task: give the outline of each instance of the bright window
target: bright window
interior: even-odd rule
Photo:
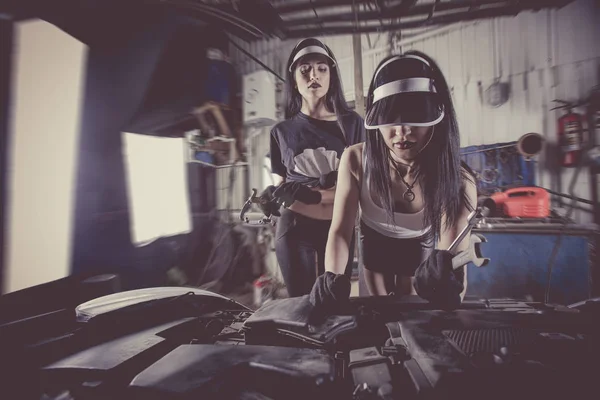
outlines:
[[[15,23],[10,100],[8,155],[7,169],[6,206],[5,278],[2,293],[12,292],[66,277],[70,274],[77,160],[82,103],[82,94],[85,83],[87,46],[46,21],[32,19],[25,22]]]
[[[131,234],[134,245],[141,246],[148,244],[161,237],[165,237],[192,232],[190,208],[186,166],[186,145],[184,139],[174,138],[165,138],[132,133],[123,133],[124,157],[127,176],[128,197],[131,220]]]

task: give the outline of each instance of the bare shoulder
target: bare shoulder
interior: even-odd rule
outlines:
[[[364,143],[358,143],[347,147],[342,156],[350,171],[354,176],[358,178],[359,171],[363,170],[362,169],[362,154]]]
[[[347,152],[350,159],[357,159],[360,161],[362,157],[362,152],[364,144],[364,143],[361,142],[350,146],[345,149],[345,152]]]

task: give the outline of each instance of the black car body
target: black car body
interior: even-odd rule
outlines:
[[[352,298],[349,306],[338,314],[315,319],[307,297],[274,300],[255,311],[218,294],[186,287],[163,287],[122,292],[88,301],[71,310],[65,309],[1,325],[3,398],[69,399],[354,399],[596,398],[600,383],[596,378],[599,347],[598,302],[592,300],[569,307],[529,303],[507,299],[466,299],[458,310],[450,312],[437,310],[417,297],[380,297]]]

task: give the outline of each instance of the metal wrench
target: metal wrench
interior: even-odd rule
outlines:
[[[261,219],[252,221],[247,217],[245,216],[248,211],[252,208],[253,203],[257,204],[261,204],[261,199],[257,194],[257,189],[252,188],[252,193],[243,205],[239,216],[240,220],[244,222],[249,225],[264,225],[272,223],[271,215],[267,216],[263,216]]]
[[[464,238],[470,230],[477,222],[478,219],[486,217],[490,212],[490,208],[482,206],[477,208],[470,213],[468,217],[467,224],[460,233],[457,237],[451,244],[447,250],[447,251],[452,252],[455,250],[458,245]]]
[[[470,237],[470,241],[468,249],[465,250],[453,257],[452,262],[453,269],[455,270],[471,262],[476,266],[480,267],[484,266],[488,264],[490,260],[489,258],[482,257],[481,249],[480,248],[480,244],[488,241],[482,234],[473,233]]]
[[[243,221],[247,222],[247,217],[246,219],[245,215],[251,208],[253,203],[258,203],[257,191],[254,187],[252,190],[252,194],[250,196],[246,201],[242,207],[240,214],[240,220]]]

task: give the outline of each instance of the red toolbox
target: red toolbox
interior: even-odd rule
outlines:
[[[547,218],[550,214],[550,198],[549,194],[545,189],[536,187],[520,187],[509,189],[503,192],[494,193],[491,197],[496,204],[496,209],[509,217],[534,218]]]

